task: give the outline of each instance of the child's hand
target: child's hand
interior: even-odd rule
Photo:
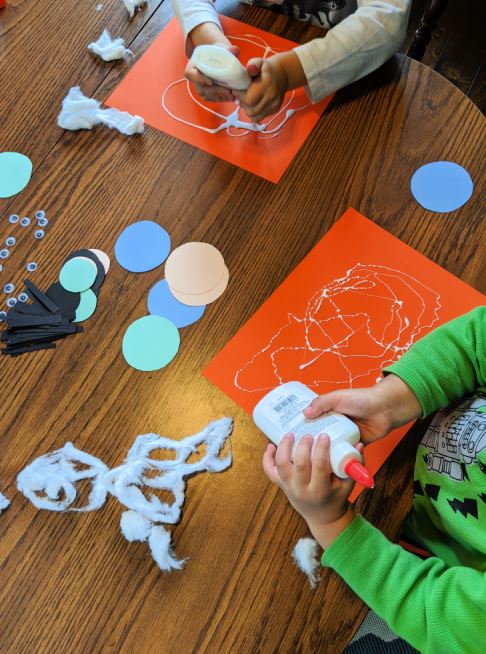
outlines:
[[[307,84],[307,79],[299,59],[293,50],[276,54],[267,59],[255,58],[249,61],[246,68],[247,72],[254,80],[248,89],[244,92],[236,92],[241,104],[250,118],[255,122],[259,121],[270,115],[279,111],[287,91]]]
[[[218,85],[199,71],[189,59],[184,72],[184,75],[194,86],[197,92],[204,100],[212,102],[235,102],[236,98],[234,92],[230,89]],[[239,55],[239,48],[231,43],[221,31],[217,25],[213,23],[202,23],[196,27],[190,32],[189,37],[191,43],[194,47],[205,44],[217,45],[229,50],[233,54],[238,57]]]
[[[391,430],[407,423],[421,416],[422,412],[421,406],[411,389],[396,375],[391,374],[371,388],[335,391],[314,399],[308,408],[304,409],[304,415],[308,418],[316,418],[322,414],[333,410],[343,414],[354,420],[359,427],[362,441],[366,444],[385,437]]]
[[[294,436],[288,433],[276,449],[273,444],[268,445],[263,457],[263,468],[271,481],[280,485],[293,507],[303,516],[315,538],[325,547],[354,519],[347,500],[355,482],[350,479],[341,479],[332,474],[330,464],[330,437],[324,434],[318,437],[311,461],[311,453],[314,440],[311,436],[304,436],[297,445],[292,462],[292,452],[294,444]],[[358,448],[362,451],[362,444]]]
[[[198,70],[189,59],[184,72],[184,75],[194,86],[197,93],[205,100],[211,102],[235,102],[236,98],[234,93],[231,89],[218,85],[214,81],[207,77]],[[239,54],[239,49],[235,46],[230,45],[226,46],[219,43],[218,46],[225,47],[237,57]]]
[[[246,91],[237,93],[241,105],[250,119],[254,122],[260,121],[279,110],[289,86],[287,74],[284,66],[276,56],[268,59],[254,58],[249,60],[246,67],[248,75],[254,79]]]

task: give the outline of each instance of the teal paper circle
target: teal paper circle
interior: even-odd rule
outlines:
[[[7,198],[17,194],[27,185],[30,179],[32,171],[32,162],[28,157],[20,153],[14,152],[0,152],[0,198]]]
[[[91,317],[96,310],[97,302],[97,297],[91,289],[88,289],[80,293],[80,302],[76,310],[75,317],[73,322],[81,322]]]
[[[176,356],[180,343],[179,331],[171,321],[163,317],[150,315],[141,318],[132,323],[127,329],[123,338],[122,351],[126,362],[132,367],[141,371],[152,371],[160,369],[167,365]]]
[[[64,289],[71,292],[83,292],[90,288],[93,284],[97,275],[97,268],[94,262],[81,257],[68,260],[62,267],[59,276],[59,282]]]

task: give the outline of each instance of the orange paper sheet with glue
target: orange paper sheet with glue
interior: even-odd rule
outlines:
[[[245,126],[252,125],[245,113],[232,103],[207,103],[201,99],[183,77],[187,59],[185,55],[183,34],[177,20],[173,19],[160,34],[148,50],[128,73],[106,102],[108,106],[142,116],[147,124],[274,183],[278,182],[318,120],[331,98],[327,98],[316,105],[311,104],[304,90],[300,89],[287,94],[279,114],[266,118],[263,122],[266,126],[263,132],[249,131]],[[222,27],[227,35],[240,49],[240,60],[244,65],[250,58],[292,49],[295,43],[227,17],[221,16]],[[234,126],[235,119],[245,125]]]
[[[268,391],[285,382],[298,380],[322,395],[334,390],[371,386],[380,379],[382,368],[397,360],[411,345],[438,326],[486,302],[484,296],[352,209],[345,213],[288,277],[205,369],[204,374],[247,412],[251,413],[255,405]],[[389,437],[367,447],[365,451],[366,466],[373,475],[409,429],[409,425],[393,432]],[[361,489],[356,487],[351,498],[355,500]]]

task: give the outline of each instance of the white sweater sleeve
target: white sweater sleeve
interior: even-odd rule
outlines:
[[[323,38],[319,38],[294,49],[304,70],[308,83],[307,90],[313,102],[317,102],[339,89],[363,77],[379,67],[398,51],[406,36],[411,0],[357,0],[358,9],[328,32]]]
[[[185,43],[185,47],[187,56],[192,55],[192,44],[188,38],[188,34],[197,26],[206,22],[211,22],[216,24],[221,29],[221,25],[215,8],[213,0],[170,0],[173,11],[179,22],[183,30]]]

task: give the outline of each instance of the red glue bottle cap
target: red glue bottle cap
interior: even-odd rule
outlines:
[[[369,472],[360,462],[355,459],[351,459],[345,464],[344,471],[347,476],[353,479],[358,483],[368,488],[374,488],[374,480],[372,476]]]

